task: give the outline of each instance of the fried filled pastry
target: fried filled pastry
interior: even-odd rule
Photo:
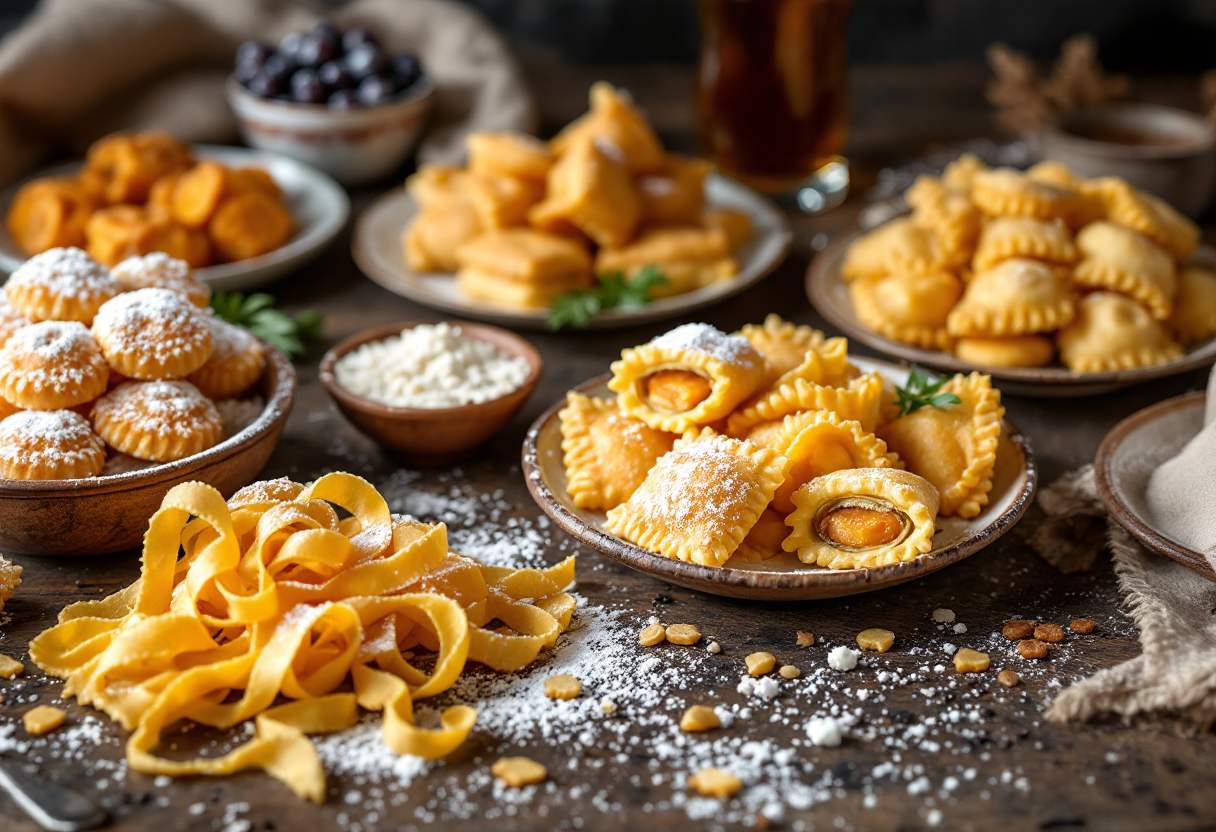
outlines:
[[[279,248],[296,232],[296,224],[290,213],[280,200],[262,191],[251,190],[225,198],[207,224],[207,231],[216,255],[222,260],[233,261],[257,257]]]
[[[1070,265],[1076,262],[1078,254],[1068,227],[1062,220],[1041,220],[1031,217],[998,217],[987,223],[981,232],[972,262],[973,269],[977,272],[989,269],[1005,260],[1016,258],[1027,258],[1064,266]]]
[[[752,428],[762,423],[779,420],[792,413],[809,410],[829,410],[835,412],[844,419],[859,422],[865,431],[873,431],[879,423],[884,389],[883,377],[876,372],[859,375],[839,384],[821,384],[798,377],[787,383],[779,383],[730,415],[727,425],[727,432],[734,437],[746,436]]]
[[[527,211],[528,222],[541,229],[558,231],[567,226],[577,229],[602,246],[622,246],[632,238],[641,216],[641,204],[634,184],[625,166],[605,153],[593,142],[581,141],[566,149],[548,173],[546,197]]]
[[[608,511],[605,530],[657,554],[706,566],[722,566],[732,555],[758,520],[785,476],[789,461],[770,450],[717,434],[708,428],[676,442],[675,449],[661,458],[626,502]]]
[[[782,551],[782,543],[790,531],[785,524],[785,514],[774,510],[771,506],[766,508],[737,549],[727,565],[732,565],[738,562],[751,563],[759,563],[769,559]]]
[[[177,292],[199,308],[209,308],[212,292],[210,287],[195,277],[189,263],[158,250],[145,255],[132,257],[122,261],[112,269],[112,275],[125,292],[145,288],[162,288]]]
[[[641,174],[663,170],[665,161],[661,143],[644,117],[635,107],[628,93],[617,89],[607,82],[601,81],[592,85],[589,92],[590,111],[569,124],[552,139],[550,145],[557,154],[566,154],[579,144],[593,143],[626,167],[630,174]]]
[[[1050,184],[1077,192],[1073,208],[1066,218],[1068,226],[1076,229],[1105,217],[1105,210],[1101,200],[1096,197],[1091,186],[1091,181],[1080,177],[1065,164],[1051,160],[1045,160],[1035,164],[1026,171],[1027,177],[1033,180]]]
[[[423,208],[461,203],[471,206],[476,212],[480,226],[485,229],[515,226],[524,223],[529,207],[536,203],[540,195],[540,187],[518,178],[473,172],[446,165],[424,164],[406,182],[407,190]]]
[[[699,224],[705,229],[720,231],[725,234],[732,250],[743,244],[752,236],[752,225],[750,217],[746,212],[725,208],[705,208],[700,213]]]
[[[92,212],[98,207],[98,203],[85,187],[75,180],[60,178],[37,179],[21,187],[14,199],[7,216],[7,224],[14,241],[25,254],[32,255],[57,247],[85,247],[85,225]]]
[[[944,263],[942,249],[932,232],[904,217],[890,221],[860,236],[849,246],[842,268],[842,275],[848,280],[864,277],[881,276],[895,272],[924,273],[940,270]]]
[[[757,392],[767,379],[767,369],[764,359],[743,336],[726,334],[705,323],[690,323],[678,327],[640,346],[623,350],[621,358],[610,365],[613,375],[607,386],[617,394],[618,405],[624,414],[640,419],[654,429],[677,434],[724,419],[739,404]]]
[[[489,132],[484,131],[469,134],[465,141],[468,154],[468,168],[475,173],[512,177],[539,182],[543,182],[554,160],[554,156],[547,144],[532,136],[520,132],[506,131]]]
[[[153,250],[154,222],[145,209],[134,205],[119,204],[100,209],[91,215],[85,226],[86,247],[89,255],[101,264],[112,266],[126,258],[143,254]]]
[[[145,202],[154,183],[165,175],[189,167],[192,156],[188,147],[166,133],[146,132],[135,134],[116,134],[100,139],[91,145],[86,156],[86,170],[94,178],[95,186],[109,204],[140,204]]]
[[[415,272],[455,272],[458,267],[456,255],[458,247],[474,238],[483,230],[475,209],[468,202],[455,202],[435,205],[422,209],[402,234],[406,264]]]
[[[536,284],[557,283],[582,283],[591,276],[591,257],[579,243],[562,236],[528,228],[490,230],[475,237],[457,248],[456,260],[460,269],[474,269],[520,282]]]
[[[1163,324],[1155,319],[1143,305],[1121,294],[1100,291],[1089,294],[1079,301],[1076,319],[1056,335],[1061,360],[1074,372],[1082,373],[1111,371],[1160,364],[1182,355],[1182,347],[1173,340]]]
[[[902,416],[879,429],[878,435],[903,462],[907,470],[928,480],[937,489],[940,499],[940,514],[946,516],[975,517],[988,502],[1004,410],[1000,403],[1000,391],[992,387],[990,377],[979,373],[956,375],[942,386],[940,392],[954,394],[961,403],[943,407],[927,406]]]
[[[676,435],[655,430],[639,420],[627,417],[619,411],[615,400],[586,396],[572,392],[567,395],[567,404],[559,414],[563,439],[562,447],[567,478],[567,490],[579,508],[594,510],[610,510],[627,500],[642,483],[657,460],[672,449]]]
[[[661,225],[695,225],[700,223],[702,205],[704,201],[704,180],[711,166],[707,160],[673,154],[665,154],[661,171],[641,176],[635,180],[641,204],[642,222]]]
[[[731,256],[728,239],[722,231],[704,229],[699,227],[657,227],[644,230],[636,239],[622,246],[601,248],[597,253],[595,267],[597,273],[623,272],[627,276],[632,276],[646,266],[654,265],[660,267],[668,282],[664,285],[653,287],[652,296],[659,297],[683,293],[731,278],[738,273],[738,265]]]
[[[1104,289],[1128,295],[1146,306],[1155,319],[1165,320],[1170,317],[1177,288],[1175,265],[1169,253],[1141,234],[1111,222],[1099,221],[1086,226],[1077,234],[1076,245],[1082,255],[1073,272],[1072,279],[1079,286],[1094,289]]]
[[[1188,266],[1180,271],[1178,277],[1178,290],[1175,300],[1173,313],[1169,321],[1169,326],[1178,340],[1185,345],[1191,345],[1216,335],[1216,273],[1209,269],[1195,266]]]
[[[972,178],[971,198],[977,207],[989,216],[1019,216],[1032,217],[1045,220],[1068,219],[1077,206],[1077,193],[1073,189],[1030,178],[1021,172],[1011,168],[997,168],[978,172]]]
[[[468,297],[502,307],[525,309],[537,309],[549,307],[556,298],[572,290],[588,287],[592,283],[589,277],[578,281],[539,283],[521,282],[494,272],[468,267],[459,269],[455,276],[455,286],[460,293]]]
[[[807,352],[823,344],[825,340],[825,334],[807,325],[798,325],[784,320],[775,313],[769,313],[762,324],[747,324],[739,331],[765,359],[768,365],[771,379],[775,379],[798,367],[804,362]]]
[[[207,160],[200,162],[181,174],[175,179],[169,201],[170,215],[178,222],[193,228],[204,228],[215,214],[223,200],[231,192],[232,180],[230,169],[215,161]]]
[[[1050,364],[1054,358],[1055,346],[1050,337],[1039,335],[1021,335],[1004,337],[968,337],[956,339],[953,352],[961,359],[977,366],[1000,368],[1041,367]]]
[[[860,374],[859,370],[848,361],[848,343],[846,338],[834,337],[812,347],[805,353],[802,363],[779,376],[768,385],[760,395],[774,389],[789,385],[798,380],[802,380],[819,385],[842,386]],[[772,368],[770,364],[770,378]]]
[[[832,569],[876,568],[910,560],[932,551],[939,496],[932,483],[913,473],[891,468],[858,468],[835,471],[810,481],[794,493],[793,501],[797,509],[785,520],[792,530],[782,546],[787,551],[796,552],[802,562]]]
[[[949,349],[952,340],[946,329],[947,316],[963,294],[963,282],[949,272],[935,272],[921,275],[899,273],[855,280],[849,284],[849,292],[858,320],[866,327],[886,337],[926,349]]]
[[[975,274],[967,284],[960,301],[950,312],[947,319],[947,331],[954,337],[978,336],[999,337],[1052,331],[1070,323],[1076,312],[1076,302],[1064,279],[1050,266],[1034,260],[1017,258],[1003,261],[992,268]]]
[[[193,269],[211,265],[214,261],[212,243],[207,233],[203,230],[190,228],[165,217],[147,212],[151,225],[143,253],[161,252],[185,262]]]
[[[77,321],[88,325],[102,305],[120,292],[121,288],[106,268],[95,261],[85,252],[77,248],[54,248],[32,257],[14,271],[4,287],[9,304],[17,313],[34,322],[49,320]]]
[[[98,313],[93,325],[93,333],[106,359],[114,370],[132,379],[164,379],[185,377],[204,365],[212,352],[212,336],[207,317],[184,297],[169,289],[147,288],[122,294],[105,304]]]
[[[1200,240],[1200,230],[1197,225],[1159,198],[1135,189],[1121,178],[1109,177],[1092,181],[1091,186],[1092,193],[1101,202],[1107,219],[1114,223],[1138,232],[1164,248],[1180,263],[1188,262]]]
[[[24,327],[12,335],[0,350],[0,396],[17,407],[27,410],[60,410],[91,401],[105,392],[110,369],[88,328],[78,322],[45,321]]]
[[[1043,182],[1078,191],[1086,181],[1064,163],[1052,160],[1044,160],[1037,163],[1026,170],[1027,177],[1036,181]]]
[[[93,407],[91,415],[95,431],[105,442],[120,452],[139,459],[155,462],[169,462],[199,453],[217,444],[223,436],[223,421],[214,404],[186,381],[138,381],[121,384],[99,399]]]
[[[964,153],[957,159],[947,164],[944,169],[941,178],[942,184],[951,189],[964,192],[969,192],[975,175],[980,172],[990,170],[989,166],[973,153]]]
[[[87,419],[70,410],[30,411],[18,412],[0,421],[0,478],[26,480],[49,480],[84,478],[99,475],[106,459],[104,442],[93,431]]]
[[[212,350],[205,364],[187,376],[187,381],[195,385],[204,396],[213,399],[223,399],[236,397],[248,390],[259,380],[265,367],[266,360],[262,342],[245,328],[233,325],[213,316],[209,316],[204,319],[211,332]]]
[[[936,178],[920,175],[904,196],[913,210],[911,220],[916,224],[932,231],[938,243],[943,265],[949,268],[963,267],[971,260],[980,231],[982,216],[965,193],[947,188]]]

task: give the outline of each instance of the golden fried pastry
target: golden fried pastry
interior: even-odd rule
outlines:
[[[525,309],[539,309],[549,307],[556,298],[572,290],[584,288],[592,284],[590,277],[574,281],[561,281],[545,283],[535,283],[518,281],[496,272],[490,272],[468,266],[459,270],[455,276],[455,284],[458,291],[467,297],[501,307]]]
[[[1182,354],[1182,347],[1173,340],[1163,324],[1154,319],[1147,309],[1137,302],[1121,294],[1100,291],[1089,294],[1079,302],[1075,321],[1057,334],[1057,342],[1061,360],[1074,372],[1083,373],[1112,371],[1164,363]]]
[[[477,213],[479,224],[485,229],[515,226],[524,222],[528,208],[537,202],[540,196],[540,187],[522,179],[468,171],[445,165],[423,164],[406,182],[407,191],[424,208],[462,203],[472,206]]]
[[[28,325],[32,322],[20,314],[12,307],[4,293],[0,291],[0,348],[18,330]]]
[[[547,144],[527,134],[508,131],[495,132],[473,132],[466,139],[469,170],[475,173],[512,177],[543,182],[555,159]]]
[[[842,269],[843,276],[849,280],[864,277],[880,277],[894,272],[913,273],[927,273],[941,270],[945,259],[939,243],[932,232],[906,218],[894,219],[870,231],[858,238],[849,246]]]
[[[784,320],[774,313],[769,313],[761,325],[747,324],[739,331],[765,359],[768,364],[770,379],[774,380],[804,363],[807,352],[823,344],[826,340],[823,333],[808,326],[795,324]]]
[[[886,276],[857,279],[849,283],[849,291],[858,320],[865,326],[886,337],[926,349],[949,349],[952,340],[946,329],[946,318],[963,293],[963,282],[949,272],[935,272],[923,275],[894,273]]]
[[[882,376],[876,371],[833,383],[819,383],[802,378],[794,378],[788,382],[777,384],[730,414],[726,429],[730,436],[743,437],[758,424],[779,420],[792,413],[810,410],[832,410],[845,419],[859,422],[865,431],[873,431],[879,423],[884,387]]]
[[[1072,189],[1028,177],[1021,172],[1011,168],[998,168],[977,172],[972,179],[971,198],[979,209],[990,216],[1019,216],[1032,217],[1045,220],[1068,219],[1077,206],[1077,193]]]
[[[141,255],[153,250],[154,222],[145,209],[134,205],[119,204],[100,209],[91,215],[85,226],[86,245],[89,255],[102,264],[112,266],[129,257]]]
[[[551,146],[557,154],[564,155],[578,145],[593,143],[626,167],[630,174],[640,174],[663,170],[664,158],[662,145],[646,120],[635,108],[628,93],[615,89],[610,83],[600,81],[592,85],[589,93],[590,111],[569,124],[551,140]]]
[[[78,322],[45,321],[24,327],[12,335],[0,350],[0,396],[17,407],[28,410],[58,410],[91,401],[106,391],[109,368],[89,330]]]
[[[21,187],[14,198],[7,217],[9,231],[20,249],[29,256],[57,247],[84,247],[86,243],[84,229],[89,216],[97,207],[97,202],[84,186],[71,179],[50,178],[36,180]]]
[[[641,203],[642,222],[660,225],[695,225],[701,223],[701,208],[704,201],[704,180],[710,168],[709,162],[703,159],[667,154],[664,158],[664,169],[658,172],[641,176],[636,179],[637,190]]]
[[[407,227],[402,238],[407,266],[417,272],[454,272],[459,268],[456,254],[459,247],[477,236],[483,230],[477,213],[471,203],[459,201],[428,206],[422,209],[413,221]]]
[[[781,546],[789,531],[785,523],[785,515],[769,507],[764,510],[728,562],[727,567],[739,562],[748,563],[760,563],[769,559],[782,551]]]
[[[24,411],[0,420],[0,478],[26,480],[50,480],[92,477],[100,473],[106,459],[104,442],[94,432],[85,418],[70,410]]]
[[[284,193],[267,169],[256,167],[228,169],[228,188],[230,194],[237,194],[252,191],[258,191],[279,200],[283,199]]]
[[[189,227],[202,228],[209,222],[229,192],[230,170],[216,161],[204,160],[177,176],[169,202],[170,212],[174,220]]]
[[[1188,266],[1180,271],[1178,277],[1178,291],[1175,299],[1173,315],[1167,323],[1181,344],[1192,345],[1216,335],[1216,273],[1209,269],[1195,266]]]
[[[595,510],[608,510],[626,501],[641,484],[657,460],[672,449],[677,436],[652,429],[642,421],[624,416],[618,409],[615,400],[591,397],[571,392],[560,415],[564,460],[567,476],[567,490],[579,508]]]
[[[208,222],[207,228],[215,253],[220,260],[234,261],[257,257],[279,248],[296,232],[296,224],[291,215],[278,199],[262,191],[251,190],[228,197],[221,203]]]
[[[472,269],[501,276],[508,279],[531,284],[584,283],[591,277],[591,258],[582,246],[566,237],[528,228],[488,230],[458,247],[456,254],[457,265],[462,269]]]
[[[556,231],[565,226],[574,227],[602,246],[622,246],[631,239],[641,217],[641,204],[634,184],[626,168],[601,150],[597,144],[583,140],[566,149],[548,173],[546,197],[527,211],[528,222],[541,229]]]
[[[212,352],[212,333],[206,317],[182,295],[168,289],[148,288],[122,294],[105,304],[98,313],[93,325],[93,333],[107,361],[117,372],[134,379],[164,379],[185,377],[204,365]]]
[[[1174,263],[1169,253],[1141,234],[1110,222],[1100,221],[1086,226],[1077,234],[1076,243],[1082,258],[1073,271],[1073,282],[1080,286],[1095,289],[1106,289],[1128,295],[1146,306],[1155,319],[1166,320],[1171,316],[1177,281]]]
[[[1052,160],[1045,160],[1039,162],[1027,169],[1026,176],[1036,181],[1048,183],[1072,190],[1079,190],[1086,181],[1064,163]]]
[[[1054,358],[1055,346],[1051,338],[1041,335],[1021,335],[1004,337],[968,337],[956,339],[953,352],[961,359],[977,366],[998,368],[1041,367],[1050,364]]]
[[[204,309],[209,308],[212,292],[208,285],[194,277],[191,267],[187,262],[160,251],[125,259],[112,269],[112,274],[125,292],[145,288],[162,288],[171,290],[185,297],[194,305]]]
[[[1005,260],[1016,258],[1026,258],[1064,266],[1074,264],[1078,257],[1069,229],[1062,220],[1045,221],[1030,217],[997,217],[988,222],[982,230],[972,263],[975,272],[985,271]]]
[[[668,283],[654,288],[651,293],[657,297],[683,293],[731,278],[738,272],[738,265],[731,256],[728,239],[722,231],[704,229],[699,227],[658,227],[645,230],[633,241],[621,247],[602,247],[596,255],[595,268],[597,273],[613,273],[620,271],[630,277],[646,266],[655,265],[662,269]]]
[[[931,482],[939,493],[941,516],[975,517],[988,502],[1004,410],[1000,403],[1000,391],[992,387],[990,377],[979,373],[956,375],[943,386],[940,392],[954,394],[961,403],[943,407],[927,406],[902,416],[879,429],[878,435],[904,463],[907,469]]]
[[[939,244],[943,267],[958,268],[966,265],[971,260],[980,231],[982,217],[965,192],[951,190],[943,185],[939,179],[920,175],[904,196],[913,209],[912,220],[915,224],[930,230]]]
[[[720,231],[726,235],[729,245],[733,249],[743,244],[752,236],[752,225],[750,217],[746,212],[723,208],[705,208],[700,213],[699,223],[704,229]]]
[[[97,401],[92,411],[93,427],[105,442],[120,452],[137,458],[154,462],[169,462],[199,453],[217,444],[223,435],[223,422],[213,403],[199,392],[197,388],[185,381],[144,381],[125,383],[115,388]]]
[[[1069,323],[1074,318],[1076,302],[1065,282],[1050,266],[1037,261],[1017,258],[1004,261],[992,268],[974,275],[967,284],[961,299],[947,317],[947,331],[954,337],[976,336],[999,337],[1052,331]]]
[[[910,472],[889,468],[861,468],[839,470],[811,480],[792,496],[796,509],[786,520],[792,531],[782,546],[787,551],[796,552],[802,562],[835,569],[874,568],[910,560],[931,551],[939,500],[937,491],[932,483]]]
[[[969,192],[976,173],[989,170],[989,166],[973,153],[964,153],[957,159],[946,165],[941,178],[943,185],[953,190],[965,192]]]
[[[660,458],[628,501],[608,511],[605,530],[662,556],[708,566],[721,566],[729,559],[758,520],[784,478],[789,461],[772,451],[716,434],[707,428],[678,441],[673,451]]]
[[[251,388],[261,377],[266,361],[262,342],[245,328],[233,325],[213,316],[207,316],[205,320],[211,331],[212,350],[205,364],[187,376],[186,380],[195,385],[202,394],[212,399],[232,398],[240,395]]]
[[[15,413],[22,412],[20,409],[0,396],[0,420],[1,420]]]
[[[153,184],[163,176],[188,167],[192,159],[189,148],[166,133],[147,132],[132,135],[116,134],[100,139],[89,148],[86,159],[86,169],[93,177],[108,204],[139,204],[145,201]]]
[[[174,258],[186,262],[192,269],[204,267],[213,264],[212,244],[206,232],[199,229],[190,228],[165,217],[155,216],[149,212],[151,227],[142,253],[162,252]]]
[[[1121,179],[1112,177],[1093,181],[1092,191],[1096,198],[1101,201],[1106,217],[1112,222],[1138,232],[1169,251],[1178,262],[1183,263],[1189,260],[1200,240],[1200,231],[1197,225],[1160,199],[1136,189]]]
[[[150,188],[148,198],[144,206],[151,216],[172,219],[172,207],[173,195],[178,181],[185,172],[185,170],[172,172],[161,177]]]
[[[106,268],[95,261],[85,252],[76,248],[55,248],[32,257],[13,272],[4,288],[10,305],[17,313],[34,322],[49,320],[77,321],[89,325],[100,306],[121,292],[121,288]]]

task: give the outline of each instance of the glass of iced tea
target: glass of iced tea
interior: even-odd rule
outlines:
[[[847,160],[842,156],[848,133],[847,23],[852,0],[698,0],[701,26],[701,49],[698,90],[699,136],[704,153],[722,172],[768,194],[793,198],[801,209],[814,214],[835,207],[847,196],[849,180]]]

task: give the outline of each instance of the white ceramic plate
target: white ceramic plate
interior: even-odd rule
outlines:
[[[401,234],[419,208],[402,187],[377,198],[358,218],[352,244],[354,260],[368,277],[390,291],[430,307],[472,319],[521,328],[544,329],[548,310],[522,310],[500,307],[468,298],[458,292],[451,274],[414,272],[405,263]],[[608,311],[592,320],[588,328],[615,328],[676,317],[718,302],[756,283],[779,265],[789,251],[793,233],[780,209],[767,198],[737,182],[712,173],[706,178],[706,202],[709,207],[742,210],[750,216],[753,227],[752,237],[733,253],[741,270],[733,279],[691,292],[657,300],[638,309]]]
[[[264,151],[226,146],[196,145],[191,148],[197,158],[214,160],[232,167],[262,167],[269,172],[283,192],[299,230],[285,245],[263,256],[197,269],[195,274],[214,289],[221,291],[246,290],[264,285],[301,266],[317,256],[343,228],[349,215],[350,203],[345,191],[329,176],[295,160]],[[0,217],[6,216],[18,189],[29,180],[51,176],[71,176],[79,172],[84,163],[80,160],[46,169],[0,192]],[[26,260],[26,256],[16,245],[5,224],[0,224],[0,269],[9,274]]]
[[[988,506],[975,518],[939,518],[932,552],[902,563],[873,569],[830,569],[802,564],[793,553],[781,553],[762,563],[734,563],[717,569],[662,557],[604,531],[605,513],[577,509],[567,492],[558,415],[565,402],[555,404],[532,425],[523,445],[523,467],[527,485],[537,503],[558,525],[588,546],[631,567],[667,582],[717,595],[775,601],[786,601],[846,596],[892,586],[923,576],[963,559],[994,542],[1018,520],[1033,499],[1038,471],[1028,442],[1009,421],[1004,422]],[[850,359],[864,372],[877,370],[900,386],[907,382],[908,370],[883,361],[854,357]],[[575,388],[586,395],[612,398],[606,386],[608,376],[601,376]]]

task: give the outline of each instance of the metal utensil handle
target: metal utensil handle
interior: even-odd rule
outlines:
[[[97,827],[107,821],[108,816],[105,810],[79,794],[45,779],[33,776],[17,761],[0,756],[0,785],[25,812],[40,826],[49,832],[79,832]]]

